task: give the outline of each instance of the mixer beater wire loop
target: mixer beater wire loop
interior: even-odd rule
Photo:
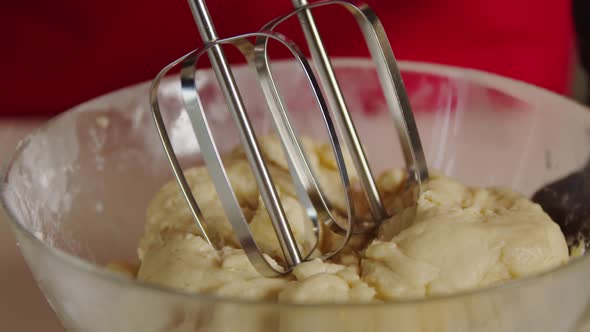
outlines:
[[[161,79],[175,66],[181,65],[181,95],[207,167],[226,214],[242,247],[253,265],[262,275],[273,276],[288,273],[293,264],[287,260],[288,266],[281,270],[269,263],[256,243],[249,229],[247,221],[242,211],[228,179],[221,157],[208,124],[205,110],[201,103],[195,78],[195,65],[204,54],[216,45],[230,44],[239,49],[252,66],[256,67],[255,47],[247,38],[268,38],[279,42],[290,50],[305,74],[322,115],[330,139],[346,197],[348,218],[345,226],[332,215],[328,200],[321,192],[318,181],[309,165],[308,159],[289,120],[285,108],[275,109],[272,102],[280,98],[276,89],[272,98],[267,100],[287,159],[294,184],[300,200],[314,225],[317,240],[315,245],[301,260],[307,259],[318,245],[321,227],[318,223],[318,218],[327,225],[339,225],[338,230],[343,229],[343,238],[335,250],[320,257],[325,260],[340,251],[349,240],[352,233],[354,211],[350,182],[344,159],[344,155],[332,120],[310,65],[300,50],[290,41],[279,34],[272,32],[257,32],[213,41],[175,61],[161,71],[154,81],[150,93],[152,111],[166,151],[179,185],[186,200],[193,214],[196,223],[201,233],[205,233],[202,215],[172,148],[162,117],[157,93]],[[292,237],[292,233],[286,221],[286,228],[274,227],[280,242],[281,237]],[[256,156],[264,163],[262,155]],[[282,209],[280,201],[276,205]]]

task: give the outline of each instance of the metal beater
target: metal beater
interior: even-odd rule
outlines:
[[[305,0],[293,0],[295,11],[267,23],[260,31],[227,38],[218,37],[204,0],[189,0],[190,7],[204,43],[202,47],[191,52],[168,65],[155,77],[150,90],[150,101],[155,122],[168,159],[197,226],[206,241],[211,242],[202,224],[203,217],[174,152],[161,115],[158,98],[158,89],[161,79],[175,66],[181,65],[180,79],[183,101],[198,141],[205,162],[225,212],[243,249],[253,266],[264,276],[276,276],[289,273],[293,267],[307,260],[313,249],[309,253],[301,254],[292,233],[276,189],[262,154],[231,69],[224,54],[223,45],[233,45],[241,52],[256,72],[277,132],[287,159],[291,176],[299,199],[313,225],[319,243],[321,224],[344,236],[336,250],[323,255],[324,260],[338,253],[346,244],[353,233],[361,233],[369,230],[357,222],[351,195],[351,187],[341,145],[332,116],[336,118],[339,131],[359,176],[361,187],[369,204],[372,217],[376,224],[388,217],[360,141],[312,14],[315,8],[326,6],[343,6],[354,15],[365,39],[376,67],[388,107],[391,112],[400,140],[408,173],[408,184],[419,196],[421,184],[428,179],[428,170],[418,132],[398,67],[383,27],[375,13],[366,4],[355,4],[340,0],[323,1],[310,4]],[[246,155],[288,266],[281,268],[273,267],[259,248],[249,229],[248,223],[228,180],[222,160],[211,133],[195,81],[196,63],[204,54],[208,56],[235,124]],[[322,191],[294,129],[291,125],[285,103],[278,92],[270,67],[267,46],[271,40],[279,43],[290,51],[306,76],[324,121],[343,185],[348,215],[346,223],[332,216],[330,203]],[[294,16],[298,17],[318,72],[319,82],[304,55],[292,41],[274,31],[277,26]],[[327,96],[326,103],[320,85]]]

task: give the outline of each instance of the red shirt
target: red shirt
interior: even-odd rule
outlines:
[[[165,64],[199,45],[200,40],[186,1],[119,0],[61,0],[49,1],[4,1],[0,6],[0,21],[7,23],[8,34],[2,41],[9,46],[0,53],[0,65],[4,102],[0,114],[19,114],[23,115],[54,114],[90,98],[130,84],[153,78]],[[483,69],[530,82],[560,93],[568,93],[572,53],[573,35],[569,0],[563,0],[385,0],[368,0],[382,20],[397,58],[434,62]],[[256,30],[269,20],[292,9],[289,0],[258,1],[228,0],[209,0],[208,5],[221,37]],[[321,9],[316,16],[331,55],[362,56],[367,53],[353,20],[342,10],[327,12]],[[298,24],[289,24],[282,32],[291,37],[300,34]]]

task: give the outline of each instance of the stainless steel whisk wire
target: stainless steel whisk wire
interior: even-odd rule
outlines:
[[[150,102],[155,123],[167,157],[199,231],[205,240],[213,244],[205,229],[203,216],[172,147],[159,107],[158,90],[162,78],[175,66],[181,65],[181,95],[208,170],[227,217],[242,247],[251,263],[264,276],[275,276],[289,273],[293,267],[308,259],[320,242],[321,222],[330,230],[344,235],[338,247],[320,258],[327,259],[343,249],[353,233],[367,231],[363,229],[352,230],[356,221],[351,186],[342,148],[332,118],[320,89],[320,85],[304,55],[291,40],[273,31],[281,22],[298,15],[319,74],[321,85],[327,92],[330,109],[337,116],[338,128],[351,155],[373,218],[377,223],[387,217],[386,212],[334,72],[311,13],[312,9],[323,6],[336,5],[344,6],[355,16],[375,62],[379,78],[400,139],[408,173],[408,185],[418,189],[416,195],[420,194],[420,186],[429,176],[420,140],[399,70],[383,28],[377,17],[369,7],[338,0],[308,4],[304,1],[292,0],[296,11],[272,21],[257,32],[221,39],[217,35],[204,0],[188,0],[204,44],[202,48],[195,50],[166,66],[155,78],[150,89]],[[195,65],[206,52],[235,124],[247,158],[258,185],[259,191],[277,237],[287,266],[282,268],[275,268],[261,251],[251,233],[246,219],[230,184],[219,152],[214,141],[198,91],[195,79]],[[332,215],[330,203],[322,192],[313,170],[292,126],[283,100],[275,84],[267,52],[267,45],[270,40],[278,42],[290,51],[302,69],[309,83],[326,127],[344,190],[348,222],[344,225]],[[316,243],[308,253],[302,255],[291,230],[274,183],[263,157],[230,66],[221,45],[233,45],[241,52],[256,72],[289,166],[289,170],[299,199],[314,226]],[[254,45],[249,39],[255,39]]]

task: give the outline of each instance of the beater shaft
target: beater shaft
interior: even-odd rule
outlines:
[[[334,114],[345,143],[358,174],[361,186],[368,202],[371,214],[375,221],[379,221],[386,218],[386,213],[373,176],[362,145],[353,122],[344,97],[318,29],[314,18],[310,9],[304,9],[298,13],[298,17],[318,73],[318,77],[323,88],[332,114]],[[308,4],[308,0],[291,0],[297,10]]]
[[[213,45],[208,52],[212,67],[218,80],[219,84],[235,123],[247,157],[249,161],[256,179],[262,199],[267,209],[282,250],[289,265],[293,266],[299,264],[302,260],[300,253],[281,204],[279,196],[267,166],[264,161],[258,142],[230,67],[220,45]],[[205,43],[209,43],[218,39],[213,23],[204,0],[190,0],[189,3],[202,38]],[[215,183],[217,190],[221,189],[229,195],[231,191],[230,184],[224,180],[220,180]],[[228,197],[220,197],[222,202],[229,202]]]

